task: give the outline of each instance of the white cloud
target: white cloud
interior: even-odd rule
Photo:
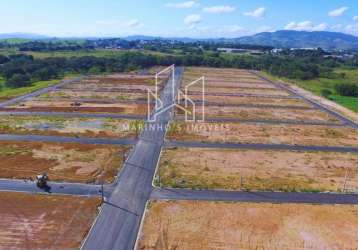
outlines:
[[[216,13],[214,14],[221,13],[229,13],[235,11],[235,7],[231,6],[213,6],[209,7],[203,8],[203,11],[209,13]]]
[[[184,9],[191,8],[199,4],[195,1],[185,1],[187,2],[173,3],[167,3],[166,6],[167,7],[180,9]]]
[[[358,21],[358,16],[355,16],[351,19],[353,19],[353,21]]]
[[[264,32],[272,32],[276,30],[274,28],[270,26],[265,25],[260,27],[257,29],[258,34],[259,33]]]
[[[338,8],[329,12],[328,15],[331,17],[339,17],[343,15],[344,15],[344,14],[349,8],[345,6]]]
[[[312,27],[312,31],[324,31],[328,29],[328,25],[326,23],[322,23],[320,24],[319,24],[315,26]]]
[[[244,15],[246,16],[250,16],[256,18],[260,18],[264,16],[266,12],[266,8],[264,7],[260,7],[255,10],[250,12],[245,12]]]
[[[358,25],[356,22],[355,24],[351,24],[347,25],[344,29],[344,31],[350,34],[355,35],[357,36],[358,34]]]
[[[323,31],[328,29],[328,25],[325,23],[321,23],[317,25],[314,24],[310,21],[305,21],[301,22],[292,22],[288,23],[285,27],[286,30],[307,31]]]
[[[97,26],[98,25],[105,26],[115,26],[125,28],[136,28],[142,26],[142,23],[137,19],[133,19],[125,21],[117,20],[102,20],[96,21]]]
[[[126,26],[131,28],[135,28],[140,26],[142,25],[140,21],[136,19],[131,19],[133,20],[130,20],[124,24]]]
[[[201,16],[197,14],[191,14],[193,15],[189,15],[185,17],[184,22],[187,25],[192,26],[201,22],[202,20]]]
[[[246,29],[238,25],[229,25],[227,26],[221,27],[222,30],[226,33],[240,33],[244,31],[246,31]]]

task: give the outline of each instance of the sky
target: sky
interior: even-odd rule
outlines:
[[[319,31],[333,31],[342,32],[358,36],[358,0],[166,0],[51,0],[0,0],[0,33],[12,33],[16,32],[33,33],[61,37],[121,37],[131,35],[145,35],[171,37],[215,38],[220,37],[238,37],[263,32],[287,29],[294,30]]]

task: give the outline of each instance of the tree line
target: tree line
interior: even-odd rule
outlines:
[[[95,57],[91,56],[64,58],[62,57],[55,57],[39,59],[29,55],[23,54],[16,54],[8,56],[0,56],[0,75],[5,79],[7,87],[17,87],[28,86],[35,81],[55,79],[62,76],[67,73],[94,74],[129,71],[159,65],[164,66],[174,64],[181,66],[195,66],[216,67],[237,68],[255,70],[264,70],[276,76],[285,77],[295,79],[312,79],[321,76],[329,76],[334,68],[344,63],[353,66],[357,66],[357,57],[348,62],[343,62],[336,59],[326,59],[319,55],[281,55],[277,56],[271,55],[254,56],[244,55],[240,55],[227,57],[218,53],[198,53],[178,55],[156,55],[138,52],[132,52],[128,51],[111,57]]]

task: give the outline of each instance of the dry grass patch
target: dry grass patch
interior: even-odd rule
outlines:
[[[167,201],[151,202],[149,208],[139,240],[139,249],[178,249],[182,250],[201,249],[354,249],[358,248],[358,234],[356,229],[358,225],[358,206],[342,205],[332,205],[276,204],[235,203],[213,202]]]
[[[306,145],[329,146],[351,146],[358,147],[358,130],[348,127],[329,127],[325,126],[295,125],[284,125],[256,124],[234,123],[192,123],[176,122],[171,125],[171,128],[167,134],[167,138],[172,140],[189,141],[216,142],[225,143],[229,142],[234,143],[252,143],[275,144]]]
[[[95,99],[102,100],[124,101],[128,101],[147,100],[147,94],[141,93],[137,93],[133,92],[133,93],[110,92],[103,92],[83,91],[62,90],[60,91],[53,91],[43,95],[34,100],[53,100],[57,98],[70,99]]]
[[[118,139],[121,138],[133,138],[137,136],[137,128],[145,122],[141,121],[137,121],[105,118],[79,118],[57,117],[23,116],[0,116],[0,134],[28,134],[58,136],[70,136],[93,137],[110,138],[114,137]]]
[[[100,199],[96,198],[83,198],[67,196],[53,196],[35,195],[16,193],[10,193],[0,192],[0,215],[2,219],[0,226],[0,244],[2,249],[75,249],[79,248],[97,214],[97,208],[100,204]]]
[[[49,111],[58,112],[74,112],[113,113],[127,114],[140,115],[147,115],[147,104],[131,103],[100,103],[86,102],[82,102],[80,106],[75,106],[72,101],[61,101],[29,100],[16,105],[0,109],[3,111],[28,111],[51,112]]]
[[[68,143],[61,143],[23,142],[10,142],[2,141],[0,144],[0,178],[19,179],[32,179],[37,175],[46,172],[52,181],[59,181],[85,183],[98,183],[102,181],[109,183],[113,181],[122,164],[124,153],[130,149],[123,146],[91,145]]]
[[[230,118],[246,120],[278,120],[291,121],[314,122],[326,122],[335,123],[339,124],[341,122],[338,119],[325,112],[318,110],[309,109],[305,110],[296,109],[280,108],[255,108],[257,107],[250,108],[244,107],[222,106],[207,106],[205,109],[205,114],[206,118]],[[179,116],[183,114],[182,110],[177,109],[177,113]]]
[[[358,154],[354,153],[301,152],[285,151],[272,151],[206,148],[176,148],[164,150],[160,162],[159,174],[161,183],[165,186],[173,187],[239,190],[237,189],[258,190],[291,191],[307,191],[311,192],[320,191],[340,191],[343,187],[346,171],[349,170],[349,186],[353,189],[358,189]]]
[[[234,105],[250,104],[255,105],[265,105],[286,106],[312,107],[310,105],[303,101],[298,99],[290,99],[270,98],[256,97],[222,96],[212,96],[209,95],[205,96],[205,101],[208,102],[212,102],[221,104]],[[188,95],[192,100],[197,101],[202,99],[202,95]]]
[[[291,95],[288,92],[276,89],[259,89],[247,88],[249,89],[241,88],[236,88],[210,87],[205,87],[205,95],[207,96],[211,94],[244,94],[265,95],[282,96],[286,97]],[[197,92],[201,93],[202,91],[202,87],[192,87],[188,90],[190,95],[190,92]]]

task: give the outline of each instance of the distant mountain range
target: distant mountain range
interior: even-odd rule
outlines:
[[[320,47],[324,49],[358,49],[358,37],[342,33],[332,32],[322,32],[324,31],[315,32],[297,31],[283,30],[281,31],[260,33],[252,36],[248,36],[239,38],[233,40],[238,43],[270,46],[278,48],[301,48]]]
[[[35,34],[29,33],[7,33],[5,34],[0,34],[0,39],[33,39],[44,39],[51,38],[48,36]]]
[[[282,30],[280,31],[259,33],[254,35],[237,38],[200,39],[180,37],[167,38],[151,36],[145,36],[141,35],[124,37],[123,39],[130,41],[137,40],[174,40],[184,42],[191,42],[202,41],[213,42],[245,44],[269,46],[277,48],[305,48],[320,47],[324,49],[334,50],[339,49],[345,50],[349,49],[358,50],[358,37],[342,33],[321,31],[313,32],[302,31]],[[47,39],[52,38],[47,36],[27,33],[12,33],[10,34],[0,34],[0,39],[18,38],[23,39]],[[96,39],[94,36],[89,39]],[[70,38],[62,38],[65,39],[72,39]]]
[[[358,50],[358,37],[342,33],[334,32],[326,32],[322,31],[312,32],[303,31],[281,30],[282,31],[257,33],[259,34],[237,38],[200,39],[186,38],[166,38],[146,36],[135,36],[125,37],[126,40],[156,40],[160,39],[167,40],[175,40],[183,42],[190,42],[201,41],[214,42],[231,43],[270,46],[277,48],[313,48],[320,47],[329,50],[344,50],[351,49]]]

